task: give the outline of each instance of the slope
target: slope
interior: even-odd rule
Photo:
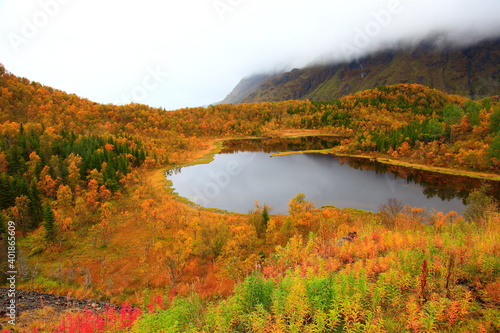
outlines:
[[[430,42],[423,42],[416,47],[387,50],[379,52],[351,62],[317,66],[301,69],[294,69],[289,72],[277,74],[263,82],[258,87],[252,84],[251,89],[246,89],[247,82],[254,78],[244,80],[224,99],[223,103],[277,101],[294,99],[331,100],[363,90],[374,88],[381,85],[388,85],[400,83],[413,83],[425,85],[448,93],[461,95],[473,99],[477,99],[500,94],[500,39],[481,42],[465,48],[455,48],[451,47],[441,48]],[[234,98],[236,91],[238,98]],[[245,93],[246,97],[242,98]]]
[[[182,203],[168,188],[164,171],[196,160],[210,150],[215,139],[269,134],[282,135],[285,131],[312,129],[346,137],[338,149],[348,153],[380,156],[459,169],[489,171],[498,175],[500,164],[494,148],[500,143],[500,109],[496,98],[475,102],[420,85],[402,84],[364,91],[333,102],[290,101],[258,104],[221,105],[168,112],[136,104],[119,107],[94,103],[9,74],[0,65],[0,178],[20,193],[8,193],[9,186],[0,186],[3,202],[0,224],[5,234],[5,222],[12,220],[20,227],[34,217],[27,199],[54,210],[56,232],[49,238],[43,225],[37,224],[18,230],[20,273],[18,287],[79,297],[96,297],[115,303],[129,301],[148,310],[137,325],[136,332],[165,330],[190,331],[217,331],[215,326],[228,325],[227,331],[250,331],[251,323],[260,323],[276,330],[291,331],[287,321],[282,325],[276,318],[298,313],[296,330],[305,332],[312,323],[321,320],[322,311],[341,305],[342,313],[332,313],[330,332],[349,315],[364,318],[359,324],[371,323],[373,308],[380,309],[377,322],[389,331],[401,331],[434,320],[438,329],[451,332],[458,324],[462,331],[480,331],[481,327],[498,328],[499,228],[497,212],[485,212],[484,219],[465,223],[455,214],[439,215],[408,207],[391,216],[331,208],[317,209],[298,197],[290,203],[290,215],[264,217],[260,207],[247,215],[208,211]],[[60,330],[70,332],[100,322],[87,312],[69,316],[77,328]],[[360,302],[336,301],[321,306],[316,290],[325,290],[332,295],[346,295]],[[353,230],[359,231],[357,246],[335,247],[330,243]],[[190,294],[199,313],[196,320],[179,307]],[[130,171],[118,173],[121,163],[111,170],[115,155],[128,159]],[[245,301],[254,295],[263,295],[266,301],[270,292],[280,303]],[[252,275],[264,252],[266,259],[261,267],[266,281]],[[274,310],[285,304],[290,311],[274,317],[267,314],[271,304]],[[346,286],[352,293],[330,291],[329,286]],[[255,227],[266,219],[266,232],[259,235]],[[103,332],[127,331],[113,325]],[[134,155],[141,146],[147,154]],[[428,281],[427,289],[420,287],[423,280]],[[251,320],[271,317],[269,322]],[[296,311],[294,305],[305,305],[314,302]],[[422,315],[415,313],[426,304]],[[133,162],[144,158],[144,163],[138,165]],[[475,288],[472,295],[464,287]]]

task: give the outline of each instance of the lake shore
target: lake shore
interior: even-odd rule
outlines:
[[[357,158],[366,159],[383,164],[410,168],[425,171],[457,176],[461,176],[492,181],[500,181],[500,176],[495,174],[449,168],[431,166],[399,160],[392,159],[385,157],[379,157],[371,155],[337,153],[332,149],[326,149],[322,150],[308,150],[288,152],[276,153],[272,154],[272,156],[282,156],[296,154],[318,153],[323,154],[330,154],[337,157]]]

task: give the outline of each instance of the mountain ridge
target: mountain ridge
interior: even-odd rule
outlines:
[[[500,37],[479,42],[468,46],[444,46],[429,41],[425,41],[416,46],[380,51],[352,61],[325,65],[317,65],[301,69],[295,68],[288,72],[273,74],[260,74],[244,78],[221,103],[238,103],[278,101],[296,99],[327,100],[336,99],[363,90],[376,88],[381,85],[389,85],[401,83],[413,83],[425,85],[452,94],[457,94],[473,99],[479,99],[500,94]]]

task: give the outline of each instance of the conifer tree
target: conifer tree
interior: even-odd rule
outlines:
[[[46,203],[44,206],[43,215],[44,219],[44,223],[43,225],[46,233],[45,236],[46,240],[51,242],[55,240],[55,216],[51,206],[50,207],[50,203]]]
[[[2,236],[7,233],[7,221],[6,217],[2,214],[0,214],[0,240]]]
[[[37,182],[32,182],[32,183],[28,191],[28,197],[30,200],[30,204],[29,209],[32,220],[32,224],[31,228],[36,229],[39,225],[43,218],[43,211],[41,201],[40,192],[36,183]]]
[[[262,213],[262,219],[263,229],[264,231],[267,230],[268,223],[270,219],[269,213],[269,209],[267,205],[264,205],[264,207]]]
[[[490,126],[489,126],[491,133],[496,134],[494,133],[500,132],[500,107],[497,107],[490,116]]]

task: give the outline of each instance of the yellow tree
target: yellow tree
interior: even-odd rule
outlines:
[[[223,274],[237,282],[249,273],[255,266],[258,262],[257,247],[258,238],[254,226],[249,224],[243,224],[231,226],[230,230],[232,237],[227,242],[224,247],[222,256],[219,258],[222,263]]]
[[[36,176],[36,170],[41,160],[41,159],[37,154],[37,153],[33,151],[29,156],[29,161],[26,163],[28,168],[24,175],[27,180],[30,181]]]
[[[199,255],[203,257],[210,257],[214,261],[220,256],[227,242],[231,237],[230,228],[226,220],[221,218],[208,219],[208,218],[201,219],[198,217],[194,217],[191,222],[192,227],[196,223],[198,227],[198,231],[194,234],[197,235],[196,240],[199,245]]]
[[[8,172],[8,164],[7,157],[4,153],[0,153],[0,172],[4,172],[4,173]]]
[[[85,199],[87,206],[91,208],[95,211],[96,211],[99,206],[100,202],[99,201],[100,196],[98,190],[98,182],[93,179],[92,179],[88,182],[87,187],[87,192],[85,195]]]
[[[12,215],[13,219],[16,223],[17,227],[20,231],[27,231],[31,226],[31,220],[29,212],[29,208],[30,200],[27,196],[23,195],[15,198],[15,206],[10,208],[10,215]]]
[[[79,155],[76,155],[72,153],[66,158],[66,162],[68,165],[68,185],[70,186],[74,193],[79,193],[80,191],[81,183],[80,166],[83,160]]]
[[[193,254],[194,240],[187,233],[180,229],[171,239],[164,241],[158,241],[155,245],[155,250],[160,261],[164,265],[170,284],[171,291],[174,292],[176,287],[181,281],[186,271],[186,269]]]
[[[60,207],[64,208],[68,208],[72,205],[73,199],[73,194],[70,187],[66,185],[61,184],[58,189],[57,192],[57,202]]]
[[[142,202],[141,207],[143,215],[146,219],[152,233],[152,245],[156,245],[156,239],[159,227],[159,222],[158,224],[160,212],[154,200],[150,199],[147,199]]]
[[[67,185],[60,185],[57,191],[57,205],[59,209],[55,212],[57,217],[57,220],[61,221],[61,230],[66,231],[72,228],[73,221],[72,216],[74,212],[72,208],[73,204],[73,194],[70,187]]]
[[[49,166],[45,166],[42,170],[40,174],[40,179],[38,183],[38,187],[42,190],[45,195],[51,198],[56,198],[58,186],[58,181],[53,179],[50,174],[50,168]]]
[[[311,212],[314,207],[313,202],[305,200],[305,194],[299,192],[289,203],[289,213],[295,224],[305,236],[310,229],[312,225],[313,219],[312,212]]]

